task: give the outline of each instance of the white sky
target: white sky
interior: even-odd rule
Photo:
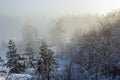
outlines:
[[[20,26],[21,23],[14,24],[14,21],[15,23],[16,19],[11,20],[11,18],[7,18],[3,20],[1,17],[2,15],[7,16],[5,15],[11,16],[15,16],[24,17],[32,15],[37,16],[42,15],[42,17],[44,16],[49,17],[53,17],[67,15],[72,15],[86,14],[88,13],[93,14],[105,14],[114,9],[116,9],[120,8],[120,0],[0,0],[0,38],[3,37],[1,38],[7,39],[13,37],[11,38],[19,39],[20,35],[21,27],[20,29],[21,24]],[[41,29],[43,27],[42,25]],[[43,22],[44,24],[44,21]]]
[[[90,13],[104,14],[112,10],[112,9],[116,9],[120,8],[120,0],[0,0],[0,13],[2,14],[15,15],[19,15],[21,16],[26,15],[30,14],[28,15],[35,14],[42,14],[48,16],[60,15],[73,14]]]

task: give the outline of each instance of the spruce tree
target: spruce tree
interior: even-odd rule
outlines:
[[[26,51],[25,49],[25,54],[24,54],[26,59],[25,64],[26,62],[26,67],[29,68],[33,68],[34,66],[32,62],[34,58],[34,54],[33,49],[30,44],[27,44]]]
[[[10,73],[20,73],[21,72],[20,69],[20,63],[18,62],[19,56],[20,58],[19,54],[15,53],[17,52],[17,49],[14,42],[11,40],[10,40],[8,44],[8,51],[6,56],[7,58],[7,63],[6,64],[9,69],[10,67]]]
[[[57,63],[53,55],[54,55],[54,52],[52,50],[48,49],[48,47],[46,43],[44,42],[42,42],[42,46],[40,48],[40,52],[41,60],[39,61],[41,61],[39,65],[38,69],[41,74],[41,79],[44,80],[58,80],[57,77]]]

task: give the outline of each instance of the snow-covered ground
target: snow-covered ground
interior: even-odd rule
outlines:
[[[5,74],[1,74],[0,76],[0,80],[32,80],[33,77],[31,75],[27,74],[9,74],[11,75]]]
[[[15,80],[28,80],[32,79],[32,76],[28,74],[11,74],[8,78],[8,79]]]
[[[6,80],[6,78],[4,77],[0,77],[0,80]]]

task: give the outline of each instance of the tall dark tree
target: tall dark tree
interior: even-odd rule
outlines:
[[[14,42],[11,40],[10,40],[8,44],[8,51],[6,56],[7,58],[7,64],[6,62],[7,67],[11,68],[10,69],[10,73],[20,73],[21,71],[20,63],[18,62],[19,56],[20,58],[19,54],[15,53],[17,52],[17,49]]]
[[[41,79],[44,80],[58,80],[57,77],[57,63],[53,55],[54,55],[54,52],[52,50],[48,49],[48,47],[46,43],[44,42],[42,42],[42,46],[40,47],[40,51],[41,61],[39,65],[38,69],[41,73]]]

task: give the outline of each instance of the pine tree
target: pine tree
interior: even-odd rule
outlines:
[[[26,63],[26,67],[31,68],[35,67],[34,66],[32,62],[34,58],[34,54],[33,49],[30,44],[28,44],[26,50],[24,51],[26,51],[24,55],[25,55],[26,62],[24,63]]]
[[[48,47],[46,43],[44,42],[42,42],[42,46],[40,47],[40,51],[41,61],[39,65],[38,70],[41,74],[41,79],[44,80],[58,80],[56,74],[57,76],[57,63],[53,55],[54,55],[54,52],[52,50],[48,49]]]
[[[17,52],[17,49],[14,42],[11,40],[10,40],[8,44],[9,44],[8,47],[8,51],[6,56],[8,61],[7,61],[6,65],[8,65],[6,66],[10,68],[10,73],[20,73],[21,72],[20,69],[20,63],[18,62],[19,56],[20,58],[19,54],[15,53]]]

